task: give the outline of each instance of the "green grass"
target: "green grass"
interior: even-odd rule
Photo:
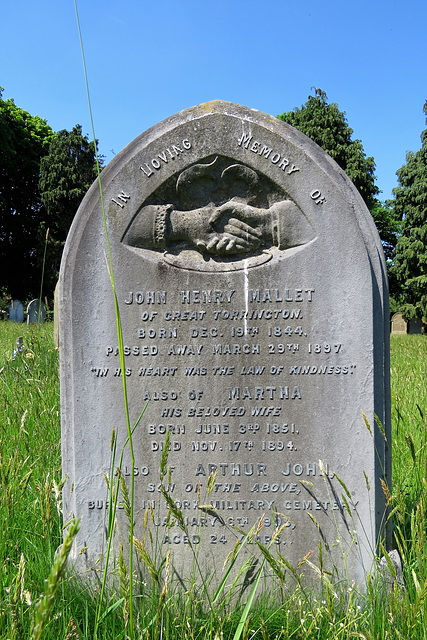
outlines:
[[[391,336],[391,376],[392,398],[393,452],[393,470],[398,487],[407,496],[409,508],[411,501],[417,502],[425,489],[422,479],[427,477],[427,422],[427,338],[423,336]]]
[[[246,600],[233,607],[225,607],[220,597],[211,607],[204,593],[194,585],[189,594],[175,591],[170,580],[167,558],[145,557],[145,564],[153,563],[151,588],[138,593],[134,600],[135,638],[207,639],[260,638],[294,639],[399,638],[424,639],[427,635],[427,543],[426,539],[427,483],[426,415],[427,409],[427,338],[423,336],[391,337],[393,455],[393,502],[396,544],[404,561],[405,591],[381,588],[374,574],[364,594],[357,593],[351,585],[323,583],[322,591],[315,597],[297,588],[291,595],[277,591],[274,602],[265,596],[244,612]],[[55,558],[55,552],[63,538],[61,517],[60,419],[58,367],[58,353],[53,346],[53,324],[30,327],[5,322],[0,324],[0,526],[0,639],[49,638],[57,640],[92,640],[97,612],[97,589],[93,593],[62,572],[66,550]],[[125,639],[129,631],[129,570],[123,562],[117,579],[122,591],[107,594],[101,609],[98,638]],[[17,336],[23,336],[24,350],[13,357]],[[290,573],[279,561],[278,573]],[[148,517],[146,550],[150,551]]]
[[[24,586],[19,594],[19,611],[28,609],[27,603],[41,592],[62,535],[60,524],[61,494],[59,391],[58,370],[58,353],[53,347],[52,324],[33,327],[5,322],[0,325],[0,520],[1,531],[7,533],[0,538],[0,573],[1,603],[0,631],[2,638],[8,637],[7,631],[13,623],[13,585],[21,559],[25,565],[21,581]],[[13,360],[13,354],[18,336],[23,336],[24,348]]]

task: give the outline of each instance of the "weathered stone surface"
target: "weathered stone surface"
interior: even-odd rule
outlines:
[[[152,398],[134,434],[135,464],[135,536],[143,538],[145,509],[152,507],[151,528],[163,554],[170,546],[175,567],[185,578],[191,565],[189,541],[178,526],[164,527],[167,510],[159,489],[159,467],[166,430],[171,430],[169,494],[182,510],[190,539],[198,550],[206,572],[218,572],[240,534],[232,526],[246,532],[264,515],[259,541],[268,546],[273,538],[276,521],[288,524],[272,545],[295,565],[311,550],[316,563],[319,536],[314,517],[338,567],[351,546],[347,562],[350,579],[362,580],[383,524],[384,498],[379,479],[390,472],[390,454],[372,416],[377,415],[389,433],[389,324],[385,265],[376,228],[357,191],[333,161],[304,135],[273,117],[229,103],[213,102],[183,111],[145,132],[127,147],[102,172],[103,195],[125,351],[125,371],[121,373],[113,296],[106,260],[107,249],[98,185],[92,185],[72,225],[62,260],[59,293],[63,470],[68,479],[64,493],[65,521],[73,514],[81,518],[81,528],[73,556],[78,569],[92,567],[105,550],[107,488],[103,474],[109,474],[111,431],[118,433],[118,452],[127,438],[122,383],[125,374],[132,425],[136,422],[148,398]],[[118,510],[117,540],[129,538],[123,510]],[[128,482],[131,472],[129,447],[125,449],[122,468]],[[213,493],[205,495],[210,472],[217,472]],[[362,412],[366,414],[372,433],[365,426]],[[334,473],[346,484],[347,494]]]
[[[57,281],[54,291],[54,318],[53,320],[54,324],[53,339],[54,347],[57,348],[59,347],[59,321],[58,298],[58,291],[59,285]]]

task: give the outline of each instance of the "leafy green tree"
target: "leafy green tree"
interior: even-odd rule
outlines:
[[[309,96],[307,102],[300,108],[296,108],[292,111],[278,116],[282,120],[295,127],[309,137],[326,151],[348,175],[361,194],[370,211],[377,203],[376,196],[380,193],[375,183],[375,163],[372,157],[366,158],[361,140],[352,140],[353,131],[348,125],[345,112],[340,111],[336,103],[328,103],[326,93],[319,88],[315,88],[315,96]]]
[[[401,221],[396,218],[393,207],[390,201],[383,203],[377,200],[370,212],[373,218],[382,242],[384,253],[388,264],[390,277],[390,270],[394,260],[396,246],[401,230]],[[394,290],[394,280],[390,279],[390,291]]]
[[[48,154],[50,140],[55,136],[54,132],[44,119],[31,115],[26,111],[16,106],[12,99],[3,100],[0,87],[0,275],[0,286],[12,296],[24,299],[39,290],[41,273],[37,266],[37,248],[34,242],[44,213],[38,184],[41,158]]]
[[[366,157],[361,141],[352,139],[353,129],[349,127],[345,112],[340,111],[336,103],[329,103],[325,92],[315,87],[315,96],[309,96],[307,102],[300,107],[277,117],[295,127],[309,137],[326,151],[348,175],[362,196],[373,217],[383,244],[386,258],[392,261],[399,230],[399,225],[390,206],[384,205],[378,200],[379,190],[375,183],[375,163],[373,157]]]
[[[394,196],[393,207],[396,218],[402,221],[402,232],[397,243],[393,273],[399,286],[400,293],[399,297],[400,309],[408,318],[419,317],[427,323],[427,128],[421,133],[422,147],[416,152],[408,152],[405,164],[397,171],[398,181],[398,187],[393,190]],[[427,100],[423,109],[427,117]]]
[[[43,118],[31,115],[15,105],[13,99],[3,100],[0,87],[0,287],[3,297],[9,296],[23,300],[39,296],[44,255],[47,248],[43,295],[52,296],[58,272],[63,245],[70,225],[81,199],[96,176],[96,149],[82,133],[80,125],[76,125],[71,132],[65,130],[55,133]]]
[[[41,199],[45,209],[45,218],[40,226],[39,239],[40,244],[45,240],[48,230],[46,259],[49,266],[46,284],[48,290],[53,290],[58,273],[63,248],[69,228],[80,203],[87,190],[95,179],[97,174],[95,146],[82,133],[81,125],[75,125],[71,131],[61,130],[50,140],[49,153],[41,160],[40,169],[40,183]]]

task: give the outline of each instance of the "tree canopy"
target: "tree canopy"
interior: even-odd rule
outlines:
[[[1,275],[0,288],[14,298],[24,299],[39,296],[47,231],[49,230],[45,269],[45,288],[43,295],[52,295],[58,273],[62,248],[70,225],[82,197],[96,176],[95,149],[83,135],[80,126],[76,125],[71,132],[66,131],[54,132],[44,119],[32,115],[15,105],[13,99],[3,100],[0,87],[0,271]]]
[[[416,152],[408,152],[405,164],[397,171],[398,181],[398,187],[393,190],[394,198],[392,204],[396,218],[402,221],[402,232],[397,243],[393,273],[399,287],[399,295],[400,309],[408,318],[419,317],[427,323],[427,128],[421,134],[422,147]],[[427,100],[423,107],[427,122]]]
[[[399,225],[394,218],[392,208],[381,203],[378,198],[379,190],[375,183],[375,163],[373,157],[366,157],[361,140],[356,139],[352,140],[353,130],[348,124],[345,112],[340,111],[336,103],[329,103],[326,93],[319,88],[315,88],[315,96],[309,96],[307,102],[299,108],[282,114],[277,117],[290,124],[308,136],[328,153],[346,173],[356,187],[363,198],[374,219],[383,244],[386,258],[392,260],[399,230]]]
[[[375,163],[373,157],[366,157],[361,140],[352,140],[353,130],[348,125],[345,112],[340,111],[336,103],[329,103],[325,91],[315,87],[315,96],[309,96],[307,102],[300,107],[277,117],[295,127],[309,137],[326,151],[348,175],[361,194],[370,210],[374,207],[379,190],[375,183]]]
[[[38,184],[41,159],[48,154],[50,140],[55,136],[54,132],[44,119],[32,115],[15,105],[13,99],[3,100],[0,89],[0,262],[1,284],[13,297],[23,297],[31,291],[37,291],[36,283],[40,283],[40,272],[36,272],[36,252],[35,241],[43,211]]]
[[[55,284],[63,248],[69,228],[80,203],[86,192],[96,177],[97,173],[95,151],[94,145],[82,133],[81,125],[75,125],[71,131],[61,130],[50,140],[49,153],[41,159],[39,184],[45,212],[44,218],[40,225],[39,236],[41,241],[45,237],[49,228],[47,252],[49,263],[57,265],[57,269],[47,274],[47,285],[50,290]]]

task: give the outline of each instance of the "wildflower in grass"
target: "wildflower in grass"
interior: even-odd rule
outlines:
[[[25,353],[26,350],[22,341],[24,339],[21,337],[19,337],[16,342],[16,346],[12,353],[12,359],[15,360],[20,354]]]

